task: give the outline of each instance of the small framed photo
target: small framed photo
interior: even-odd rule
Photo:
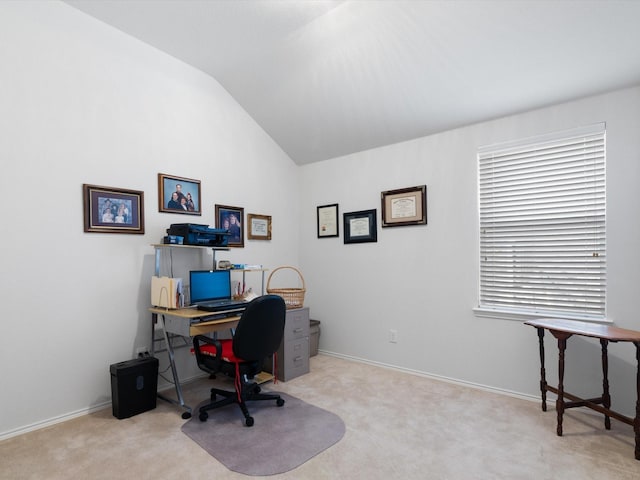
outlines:
[[[247,213],[247,226],[248,224],[247,238],[251,240],[271,240],[272,225],[271,216],[252,214]]]
[[[92,185],[83,183],[84,221],[84,231],[96,233],[113,233],[144,234],[144,193],[140,191]]]
[[[158,173],[158,190],[159,212],[172,213],[176,213],[192,215],[201,215],[201,182],[197,180]]]
[[[418,186],[381,192],[382,214],[382,227],[389,227],[413,225],[422,225],[427,223],[426,185]]]
[[[330,204],[330,205],[317,206],[317,237],[320,238],[339,237],[339,224],[338,220],[339,218],[338,213],[339,211],[338,204]]]
[[[345,213],[343,216],[344,230],[344,244],[356,243],[377,242],[377,221],[376,219],[377,213],[376,209],[362,211]]]
[[[220,228],[229,231],[228,244],[229,247],[244,247],[244,229],[243,225],[244,217],[244,208],[215,204],[215,212],[216,228]]]

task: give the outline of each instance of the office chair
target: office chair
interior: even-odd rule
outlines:
[[[195,336],[193,341],[196,360],[199,368],[215,377],[215,373],[221,373],[235,379],[235,392],[211,388],[211,402],[199,408],[199,419],[204,422],[208,417],[207,411],[233,403],[237,403],[245,416],[245,425],[249,427],[255,423],[249,413],[246,402],[260,400],[275,400],[278,407],[284,406],[285,401],[278,394],[264,394],[256,383],[251,380],[261,371],[264,360],[275,353],[280,346],[284,333],[286,306],[283,299],[276,295],[263,295],[251,301],[241,316],[232,339],[224,340],[216,340],[201,335]],[[216,400],[217,395],[223,396],[221,400]]]

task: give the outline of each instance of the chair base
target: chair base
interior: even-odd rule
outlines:
[[[279,394],[269,394],[261,393],[260,387],[255,383],[245,384],[244,383],[240,401],[236,391],[230,391],[213,388],[211,390],[211,403],[205,405],[199,408],[199,419],[203,422],[208,419],[208,411],[234,403],[238,404],[245,418],[245,425],[249,427],[253,426],[254,421],[249,412],[246,402],[251,401],[256,401],[275,400],[278,407],[284,406],[285,401]],[[222,396],[222,399],[216,400],[217,395]]]

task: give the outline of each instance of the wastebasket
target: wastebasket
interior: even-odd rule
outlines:
[[[157,382],[159,360],[154,357],[144,357],[110,365],[112,396],[112,412],[114,417],[121,419],[127,418],[152,409],[156,408]]]
[[[309,346],[309,350],[310,356],[314,356],[318,354],[318,350],[320,330],[320,321],[312,319],[310,319],[310,329]]]

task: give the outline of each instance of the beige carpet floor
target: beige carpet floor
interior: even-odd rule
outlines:
[[[565,415],[563,438],[555,435],[556,414],[551,402],[549,412],[541,412],[539,403],[319,354],[311,359],[311,373],[269,388],[280,390],[339,415],[346,423],[346,434],[342,440],[294,470],[270,477],[274,479],[415,479],[454,480],[515,479],[640,480],[640,461],[634,459],[634,434],[631,427],[614,420],[611,431],[605,431],[600,415],[574,408]],[[180,409],[160,400],[156,409],[124,420],[116,420],[108,409],[0,442],[0,479],[228,479],[253,478],[229,471],[182,432]],[[207,397],[210,380],[202,379],[185,386],[186,403],[194,405]],[[215,427],[215,413],[207,422]]]

